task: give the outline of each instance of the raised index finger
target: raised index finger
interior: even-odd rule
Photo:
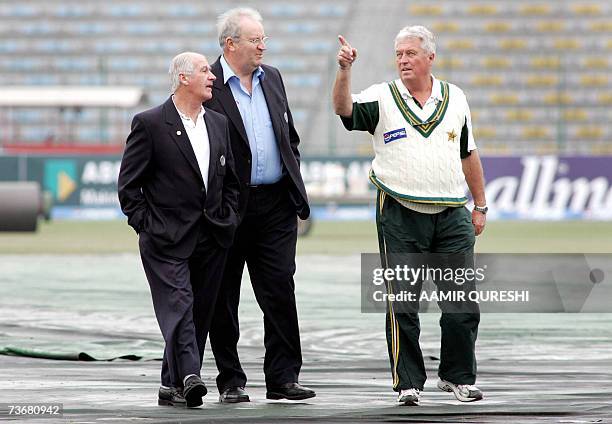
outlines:
[[[350,47],[349,43],[347,41],[342,35],[338,35],[338,39],[340,43],[342,46],[346,46]]]

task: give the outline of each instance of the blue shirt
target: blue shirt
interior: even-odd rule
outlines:
[[[265,77],[265,72],[260,66],[253,72],[252,81],[252,95],[244,87],[223,56],[221,56],[221,62],[224,78],[224,84],[228,83],[238,107],[247,135],[252,156],[251,169],[251,184],[255,185],[262,184],[271,184],[280,180],[282,176],[282,166],[280,153],[274,132],[268,108],[261,84]]]

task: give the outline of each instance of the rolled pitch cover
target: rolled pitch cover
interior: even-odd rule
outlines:
[[[41,191],[38,182],[0,182],[0,231],[36,231],[38,218],[41,208]]]

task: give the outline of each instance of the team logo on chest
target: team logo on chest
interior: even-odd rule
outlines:
[[[406,130],[405,128],[401,128],[391,131],[387,132],[383,134],[384,143],[386,144],[396,140],[399,139],[408,137],[407,136]]]
[[[447,132],[448,137],[448,141],[455,142],[457,138],[457,135],[454,129],[453,129],[449,132]]]

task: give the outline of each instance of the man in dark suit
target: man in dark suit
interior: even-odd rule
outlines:
[[[224,265],[237,226],[238,188],[226,117],[201,105],[212,97],[212,85],[215,78],[205,57],[197,53],[185,52],[175,57],[170,66],[173,95],[163,104],[135,116],[122,160],[118,183],[121,208],[128,217],[128,223],[139,235],[140,254],[151,291],[154,309],[165,343],[158,403],[162,405],[198,407],[207,391],[199,376],[206,339],[211,323]]]
[[[265,348],[264,370],[267,389],[267,398],[296,400],[314,397],[315,392],[298,384],[298,377],[302,362],[298,322],[294,290],[295,257],[297,237],[297,216],[306,219],[310,213],[303,181],[299,169],[298,135],[294,127],[281,75],[277,69],[262,64],[266,39],[260,14],[251,8],[237,8],[220,15],[218,23],[219,41],[224,53],[211,67],[217,78],[213,86],[213,99],[206,102],[207,106],[226,115],[229,121],[230,137],[240,184],[239,213],[242,220],[238,228],[235,241],[230,249],[211,331],[211,344],[219,372],[217,379],[221,402],[237,402],[250,401],[244,389],[247,380],[237,353],[237,343],[239,338],[238,309],[242,273],[246,262],[256,298],[264,314]]]

